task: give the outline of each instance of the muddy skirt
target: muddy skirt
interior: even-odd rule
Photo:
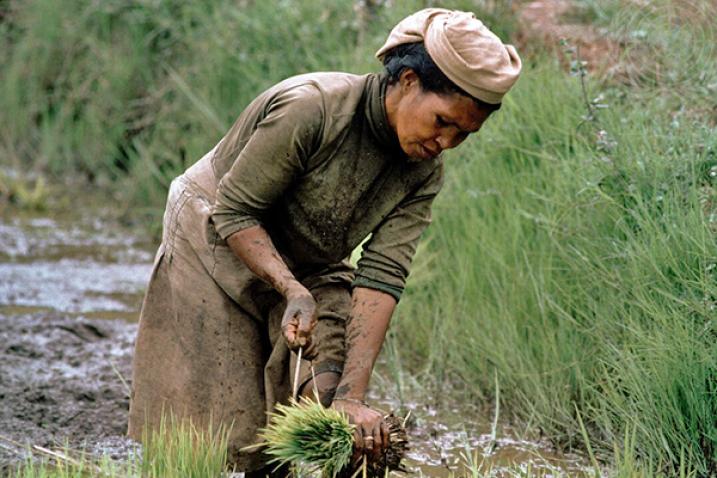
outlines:
[[[141,312],[134,357],[128,434],[139,441],[145,432],[158,428],[162,416],[169,413],[203,427],[220,423],[231,427],[229,438],[229,460],[238,470],[249,471],[259,469],[267,463],[262,451],[245,452],[240,449],[257,442],[257,430],[267,424],[267,414],[279,403],[286,403],[291,395],[294,357],[282,338],[280,324],[285,305],[282,297],[247,269],[215,232],[210,215],[216,185],[209,154],[171,184],[163,223],[164,231]],[[345,323],[350,307],[350,285],[353,273],[347,262],[325,267],[297,277],[312,293],[318,304],[319,320],[314,332],[318,355],[313,361],[314,373],[332,372],[341,373],[345,354],[344,345]],[[311,376],[310,364],[302,360],[300,382],[307,382]]]

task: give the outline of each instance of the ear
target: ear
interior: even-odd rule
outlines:
[[[406,93],[416,88],[420,88],[420,80],[418,76],[413,69],[407,68],[401,74],[399,78],[399,82],[401,89],[402,93]]]

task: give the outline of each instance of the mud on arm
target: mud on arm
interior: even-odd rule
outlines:
[[[356,437],[357,449],[378,457],[383,449],[388,446],[388,430],[381,413],[371,409],[363,403],[367,388],[374,365],[383,343],[397,301],[393,296],[378,290],[355,286],[352,296],[352,309],[347,322],[346,339],[346,358],[342,375],[334,399],[334,407],[347,413],[356,427]]]
[[[286,298],[287,306],[282,321],[282,331],[290,349],[311,346],[311,334],[316,322],[316,303],[309,290],[297,280],[279,254],[265,229],[260,224],[239,231],[228,237],[227,242],[230,248],[247,266],[252,272],[269,284]],[[307,349],[307,356],[312,355]]]
[[[276,249],[263,224],[270,209],[302,173],[320,138],[323,113],[321,96],[314,86],[303,85],[277,95],[247,142],[239,153],[228,172],[219,181],[212,217],[217,233],[226,241],[233,253],[241,259],[250,270],[273,287],[287,299],[287,306],[282,321],[282,330],[290,348],[307,347],[316,319],[316,303],[310,293],[294,276]]]
[[[353,286],[352,309],[347,323],[346,338],[346,357],[343,373],[336,391],[334,407],[347,412],[357,428],[357,447],[377,457],[381,449],[388,446],[387,426],[380,413],[367,407],[363,402],[374,365],[383,343],[392,314],[404,288],[416,247],[421,235],[430,222],[432,202],[439,191],[443,181],[443,169],[439,165],[432,174],[387,217],[364,246]]]
[[[346,338],[347,355],[343,375],[336,393],[336,399],[363,400],[373,367],[384,340],[391,316],[402,293],[419,239],[431,220],[431,205],[443,182],[443,169],[439,166],[419,187],[388,215],[364,246],[353,286],[352,309],[347,323]]]
[[[360,287],[355,287],[352,296],[352,311],[347,321],[346,332],[346,359],[342,376],[334,399],[349,399],[363,401],[374,364],[380,351],[397,301],[389,294],[377,290]]]

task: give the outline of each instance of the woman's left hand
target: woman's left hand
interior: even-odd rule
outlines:
[[[389,447],[389,434],[388,427],[383,418],[383,414],[371,408],[357,400],[336,398],[332,404],[332,408],[343,412],[347,414],[350,422],[355,425],[355,451],[354,460],[359,459],[362,454],[370,455],[373,460],[378,460],[384,452]]]

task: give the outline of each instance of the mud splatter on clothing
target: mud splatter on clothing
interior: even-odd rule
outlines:
[[[337,73],[320,73],[291,78],[271,88],[251,103],[217,146],[172,183],[165,213],[163,237],[141,313],[135,352],[129,435],[139,439],[145,426],[156,427],[163,409],[199,423],[234,423],[230,439],[230,459],[242,470],[256,470],[266,463],[261,452],[243,452],[241,448],[254,443],[257,430],[266,424],[266,412],[290,397],[292,356],[281,335],[280,324],[284,308],[283,298],[248,269],[230,250],[225,240],[235,232],[260,224],[266,229],[292,273],[316,297],[320,319],[313,334],[318,354],[313,363],[317,374],[326,371],[341,373],[345,354],[345,322],[350,310],[352,286],[375,288],[400,298],[420,235],[430,222],[431,203],[442,185],[443,169],[439,159],[415,163],[406,159],[385,116],[386,79],[378,75],[359,76]],[[369,234],[356,271],[346,258]],[[301,381],[311,376],[307,363],[302,364]]]

